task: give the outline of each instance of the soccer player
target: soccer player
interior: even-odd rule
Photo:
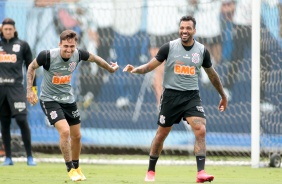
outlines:
[[[23,83],[23,65],[26,65],[26,70],[32,59],[32,55],[31,50],[27,42],[19,39],[18,34],[15,27],[15,21],[10,18],[5,18],[2,23],[1,37],[0,42],[0,111],[1,131],[5,152],[6,157],[2,165],[5,166],[13,165],[11,149],[11,135],[10,131],[11,119],[14,118],[20,129],[23,143],[26,151],[27,157],[27,165],[32,166],[37,165],[33,159],[32,153],[31,138],[30,129],[27,120],[27,113],[26,102]],[[36,90],[35,81],[31,85],[30,83],[32,89]]]
[[[190,16],[184,16],[180,19],[179,30],[179,34],[180,38],[176,39],[165,44],[161,47],[156,56],[147,63],[136,68],[132,65],[128,65],[122,70],[125,72],[140,74],[144,74],[153,70],[160,65],[166,60],[163,84],[164,91],[161,98],[161,104],[158,120],[158,128],[155,136],[151,144],[149,166],[145,179],[145,181],[155,181],[155,167],[162,150],[164,142],[174,124],[178,124],[182,118],[190,124],[194,133],[195,137],[194,153],[196,157],[197,168],[198,172],[196,178],[196,182],[201,183],[214,180],[214,176],[208,174],[204,171],[206,156],[206,119],[199,92],[198,81],[201,67],[203,67],[213,85],[220,95],[221,97],[218,108],[220,112],[223,112],[227,107],[228,102],[218,75],[212,65],[209,52],[201,43],[197,42],[194,38],[196,31],[196,20]]]
[[[118,64],[112,62],[110,66],[105,60],[98,56],[92,54],[85,50],[78,49],[77,46],[78,36],[73,30],[65,30],[60,35],[60,39],[59,48],[55,48],[50,50],[42,50],[32,62],[28,68],[27,77],[27,99],[29,103],[34,104],[37,102],[36,96],[31,89],[36,69],[43,65],[43,80],[41,85],[40,104],[51,125],[53,125],[57,130],[60,136],[60,148],[65,161],[69,177],[73,181],[87,180],[81,171],[79,164],[79,158],[81,150],[80,115],[72,91],[70,83],[72,74],[76,68],[80,61],[84,61],[95,62],[98,66],[103,68],[113,74],[119,67]]]

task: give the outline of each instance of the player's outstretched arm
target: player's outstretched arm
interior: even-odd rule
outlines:
[[[103,68],[110,72],[111,73],[113,73],[118,70],[119,66],[118,66],[117,62],[112,62],[109,64],[102,58],[96,55],[94,55],[90,53],[89,53],[90,55],[87,61],[91,62],[95,62],[98,66]]]
[[[129,64],[123,69],[123,72],[135,73],[140,74],[144,74],[149,72],[153,70],[157,67],[163,63],[161,62],[160,62],[155,58],[152,59],[147,63],[143,65],[139,66],[135,68],[135,67]]]
[[[214,69],[212,65],[210,68],[204,68],[204,69],[208,76],[211,82],[220,95],[221,97],[221,99],[219,103],[218,109],[222,112],[226,110],[228,102],[225,92],[224,92],[222,84],[219,77],[217,73]]]
[[[40,67],[39,66],[35,58],[29,65],[28,68],[26,78],[27,76],[27,99],[29,103],[33,105],[37,103],[38,102],[38,98],[37,95],[32,88],[34,79],[35,77],[36,69]]]

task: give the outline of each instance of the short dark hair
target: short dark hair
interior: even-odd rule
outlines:
[[[196,26],[196,21],[194,17],[187,15],[182,17],[181,18],[179,24],[183,21],[192,21],[194,25],[194,29]]]
[[[13,19],[9,18],[5,18],[2,22],[2,30],[4,25],[8,25],[8,24],[13,26],[15,29],[15,21]],[[18,38],[18,34],[17,31],[15,31],[14,36],[16,38]],[[1,36],[3,39],[3,35],[4,36],[2,32],[1,31]]]
[[[74,39],[77,43],[78,37],[75,31],[71,30],[67,30],[63,31],[60,35],[60,43],[64,40]]]

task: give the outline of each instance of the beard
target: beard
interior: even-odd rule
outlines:
[[[189,41],[189,37],[185,39],[181,38],[181,41],[184,43],[188,43]]]
[[[183,44],[184,43],[188,43],[189,40],[187,39],[182,39]]]

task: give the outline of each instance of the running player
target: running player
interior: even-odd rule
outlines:
[[[103,68],[113,74],[119,67],[117,63],[112,63],[109,65],[105,60],[98,56],[92,54],[85,50],[77,49],[77,42],[78,38],[75,32],[71,30],[65,30],[60,35],[60,39],[59,48],[41,51],[35,60],[33,60],[28,69],[27,76],[27,99],[29,103],[33,104],[37,103],[36,96],[31,89],[32,83],[33,82],[36,69],[43,65],[43,80],[41,85],[40,104],[51,125],[53,125],[57,130],[60,136],[60,148],[65,161],[69,177],[73,181],[87,180],[81,171],[79,164],[79,158],[81,150],[80,116],[70,84],[72,74],[76,68],[80,61],[84,61],[95,62],[98,66]]]

